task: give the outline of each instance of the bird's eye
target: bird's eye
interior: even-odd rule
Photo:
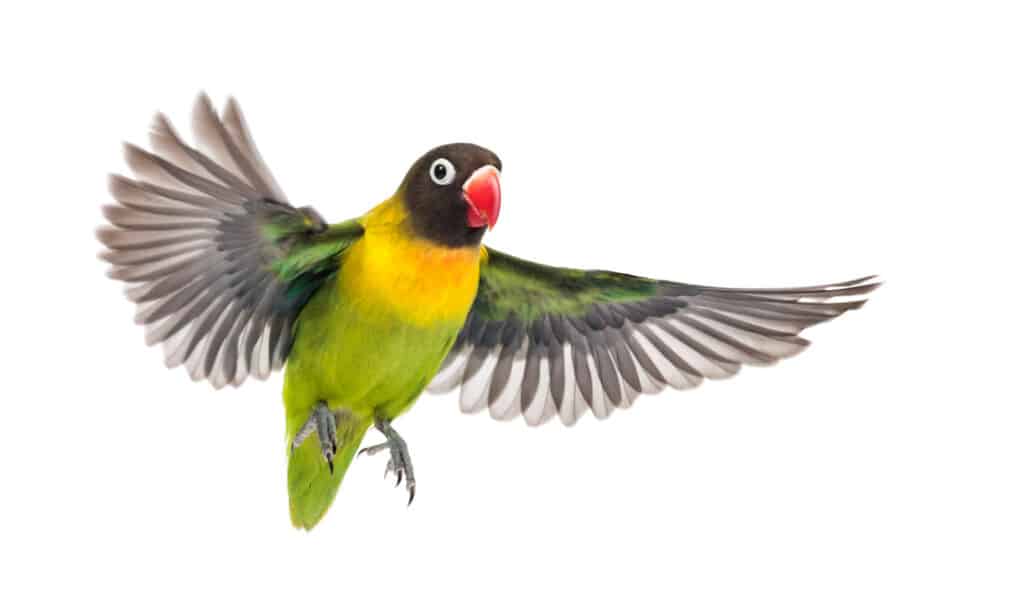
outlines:
[[[454,166],[450,161],[444,158],[439,158],[431,164],[430,175],[434,183],[440,185],[449,185],[454,179],[456,174]]]

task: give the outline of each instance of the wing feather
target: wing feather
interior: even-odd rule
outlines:
[[[198,148],[184,142],[164,115],[156,116],[151,129],[151,152],[129,144],[125,146],[125,158],[136,179],[112,175],[109,186],[116,203],[101,209],[109,224],[96,231],[99,239],[109,250],[100,255],[111,264],[110,277],[127,283],[126,296],[138,305],[135,321],[146,327],[146,342],[163,344],[168,367],[184,365],[193,379],[207,379],[216,387],[241,384],[249,375],[264,378],[283,365],[291,345],[293,322],[310,296],[337,269],[337,256],[363,233],[357,221],[328,227],[314,210],[292,208],[258,152],[236,101],[230,99],[222,117],[217,115],[208,97],[201,95],[194,106],[193,128]]]
[[[572,425],[588,410],[603,420],[616,409],[629,407],[639,395],[656,393],[668,386],[682,390],[697,386],[705,379],[724,379],[737,374],[742,365],[770,365],[801,352],[809,343],[798,334],[806,328],[862,306],[866,296],[881,284],[873,276],[819,286],[738,289],[684,284],[608,272],[556,268],[518,259],[487,249],[477,298],[451,353],[430,389],[441,393],[462,384],[461,402],[463,411],[477,412],[487,407],[493,417],[504,420],[520,413],[529,425],[540,425],[556,415],[564,425]]]

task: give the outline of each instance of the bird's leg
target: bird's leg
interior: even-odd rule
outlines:
[[[408,504],[411,504],[415,494],[415,477],[407,444],[394,429],[388,420],[377,418],[375,422],[375,428],[386,437],[386,442],[361,449],[359,453],[371,456],[385,450],[389,450],[390,458],[385,469],[385,476],[393,470],[396,475],[396,487],[400,484],[404,476],[407,490],[409,494]]]
[[[327,462],[332,474],[334,469],[333,461],[337,451],[337,419],[334,413],[328,407],[326,403],[321,401],[316,404],[310,416],[300,429],[293,440],[292,445],[293,450],[302,444],[305,439],[315,431],[320,443],[321,453]]]

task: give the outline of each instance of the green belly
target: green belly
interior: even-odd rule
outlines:
[[[369,421],[376,417],[393,419],[409,408],[433,377],[454,341],[463,321],[449,321],[426,327],[410,324],[384,306],[371,304],[359,297],[344,296],[338,284],[328,284],[313,297],[303,310],[298,320],[294,343],[288,358],[284,389],[288,436],[290,440],[307,418],[316,402],[325,401],[333,409],[347,409],[357,417]]]

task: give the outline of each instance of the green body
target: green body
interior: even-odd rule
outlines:
[[[332,475],[322,456],[317,437],[308,437],[300,447],[290,452],[288,479],[292,520],[297,527],[311,528],[319,521],[334,499],[342,479],[367,430],[377,418],[392,420],[408,409],[428,384],[455,340],[465,315],[427,325],[413,323],[369,298],[347,289],[344,276],[347,270],[343,263],[339,275],[315,293],[298,318],[294,342],[286,367],[284,391],[287,441],[291,442],[318,402],[325,401],[338,417],[338,450]]]

